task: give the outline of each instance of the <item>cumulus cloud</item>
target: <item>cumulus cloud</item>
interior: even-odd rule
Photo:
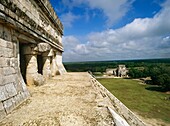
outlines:
[[[115,30],[111,29],[100,32],[97,32],[91,33],[86,36],[87,42],[81,43],[81,40],[75,38],[77,42],[71,50],[72,50],[72,54],[68,54],[67,51],[64,54],[64,56],[67,55],[67,59],[64,60],[72,61],[95,60],[100,60],[102,59],[107,60],[120,59],[147,58],[160,58],[169,57],[170,59],[170,21],[166,18],[170,17],[170,1],[166,1],[162,6],[163,8],[152,18],[138,18],[136,19],[132,22],[121,28]],[[72,43],[72,41],[66,41],[69,36],[65,36],[64,42],[67,46],[67,42]],[[65,49],[69,51],[69,48]],[[74,57],[74,59],[71,58]]]
[[[88,0],[89,5],[91,8],[100,9],[102,10],[104,14],[107,18],[107,24],[108,26],[112,26],[113,24],[114,23],[125,15],[128,11],[131,6],[131,5],[133,1],[131,0],[106,0],[108,1],[100,0]]]

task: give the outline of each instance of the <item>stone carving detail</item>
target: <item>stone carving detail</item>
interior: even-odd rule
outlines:
[[[38,51],[41,52],[45,52],[50,50],[51,48],[51,46],[49,44],[45,43],[39,43],[38,46]]]

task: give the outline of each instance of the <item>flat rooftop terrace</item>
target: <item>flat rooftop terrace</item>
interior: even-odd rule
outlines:
[[[90,74],[83,72],[85,73],[67,73],[61,76],[57,76],[47,81],[46,84],[38,87],[28,87],[31,95],[28,100],[27,100],[19,106],[10,114],[3,120],[0,123],[1,126],[5,125],[12,126],[38,126],[40,125],[45,126],[113,126],[113,120],[111,115],[107,108],[103,104],[110,104],[108,99],[104,98],[101,93],[98,93],[92,84],[90,80]]]

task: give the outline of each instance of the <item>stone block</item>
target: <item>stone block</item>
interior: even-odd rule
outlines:
[[[13,107],[14,108],[18,105],[13,96],[11,99]]]
[[[3,70],[3,75],[7,76],[8,75],[15,74],[16,72],[16,70],[12,67],[4,67]]]
[[[6,45],[7,48],[13,49],[13,43],[11,42],[7,42]]]
[[[0,47],[6,47],[7,45],[7,43],[4,39],[0,38]],[[4,36],[3,35],[3,30],[2,29],[4,28],[0,26],[0,37]],[[2,32],[2,33],[1,34],[1,32]]]
[[[8,94],[6,90],[5,86],[0,86],[0,101],[3,101],[7,99],[8,98]]]
[[[13,75],[4,76],[3,79],[3,84],[6,84],[16,82],[14,81],[18,78],[16,78],[16,74],[11,74]]]
[[[27,91],[27,87],[21,74],[20,72],[18,75],[18,82],[22,88],[24,92]],[[16,82],[16,84],[17,84],[17,83]]]
[[[45,78],[40,74],[36,74],[34,77],[34,85],[39,86],[44,84],[45,82]]]
[[[23,102],[27,97],[25,93],[26,92],[21,92],[22,100]]]
[[[3,36],[2,36],[5,40],[10,41],[11,41],[11,32],[9,28],[5,27],[4,26],[3,32]]]
[[[0,120],[2,120],[6,115],[5,109],[2,102],[0,102]]]
[[[13,49],[8,48],[4,48],[3,51],[3,56],[7,58],[12,58],[14,56],[13,51]]]
[[[19,103],[18,95],[17,95],[13,97],[14,102],[15,100],[15,105],[17,106],[20,102]]]
[[[0,57],[3,57],[4,55],[4,47],[1,47],[0,52]]]
[[[13,83],[9,83],[11,84],[6,84],[5,87],[9,97],[13,97],[13,96],[17,95],[17,92],[15,87]]]
[[[19,93],[15,96],[14,95],[13,99],[15,102],[16,106],[17,106],[24,100],[22,95],[21,92]]]
[[[25,100],[21,91],[18,95],[19,104],[23,102],[23,100]]]
[[[0,57],[0,67],[5,67],[10,65],[10,58],[8,58]]]
[[[0,70],[0,85],[3,85],[3,74],[2,73],[3,69],[1,67]]]
[[[5,101],[4,100],[3,105],[8,115],[11,111],[12,111],[14,107],[13,108],[13,104],[12,99],[9,99]]]
[[[15,86],[17,92],[19,92],[24,91],[22,86],[21,82],[17,83],[14,82],[14,86]]]
[[[10,58],[9,62],[10,60],[9,64],[10,66],[15,68],[18,67],[18,59],[16,58]]]
[[[2,57],[10,58],[14,56],[13,51],[13,49],[5,48],[6,47],[1,47],[0,54],[1,58]]]

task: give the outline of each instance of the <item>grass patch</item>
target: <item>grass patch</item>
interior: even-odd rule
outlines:
[[[167,123],[170,123],[170,99],[169,101],[170,94],[166,94],[165,92],[160,92],[156,90],[149,90],[147,89],[152,89],[151,85],[145,85],[139,84],[139,82],[135,80],[129,79],[119,79],[109,78],[105,79],[101,78],[103,79],[96,79],[102,84],[113,94],[121,101],[130,109],[135,112],[136,112],[142,116],[147,118],[151,118],[160,119]]]

